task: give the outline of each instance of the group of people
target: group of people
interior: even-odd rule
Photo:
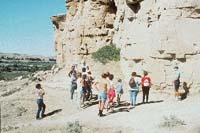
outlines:
[[[72,101],[74,98],[74,92],[78,92],[78,103],[79,107],[81,107],[85,106],[85,101],[88,101],[92,99],[92,89],[96,89],[98,91],[99,109],[99,116],[103,116],[103,109],[106,108],[108,112],[109,109],[113,110],[115,97],[117,97],[117,105],[121,104],[120,103],[122,94],[124,93],[122,79],[118,79],[116,86],[113,81],[114,77],[114,75],[108,72],[104,73],[102,73],[101,78],[98,82],[96,79],[95,81],[89,68],[89,66],[87,66],[85,62],[81,65],[81,70],[78,70],[77,65],[72,65],[71,69],[68,75],[70,78],[70,97]],[[128,88],[130,95],[130,105],[134,107],[135,108],[137,95],[139,91],[139,86],[141,85],[142,86],[143,96],[143,102],[148,102],[149,95],[149,91],[151,87],[151,79],[148,75],[148,71],[144,71],[144,75],[142,78],[137,75],[136,72],[132,72],[131,77],[129,81],[129,90]]]
[[[101,79],[98,81],[93,77],[91,72],[89,68],[89,66],[87,66],[85,62],[84,62],[81,67],[81,71],[77,69],[77,65],[72,65],[71,69],[68,75],[70,78],[70,99],[73,100],[74,98],[74,93],[77,92],[78,96],[78,107],[80,108],[85,106],[85,101],[90,101],[92,98],[92,89],[96,89],[98,92],[98,101],[99,105],[98,107],[99,111],[98,113],[99,117],[104,116],[103,111],[106,107],[107,111],[111,110],[109,109],[113,110],[115,96],[117,99],[117,105],[120,105],[121,99],[121,97],[124,92],[123,83],[122,84],[122,79],[118,79],[116,84],[114,84],[113,79],[114,79],[114,75],[108,72],[102,73],[101,75]],[[128,84],[128,89],[130,97],[130,106],[135,107],[136,103],[136,101],[140,86],[141,86],[143,95],[142,101],[143,103],[148,102],[149,98],[149,92],[152,85],[152,83],[151,79],[148,75],[148,71],[144,71],[142,76],[138,76],[136,72],[132,72],[130,76],[131,76],[129,81]],[[180,72],[178,71],[178,67],[175,67],[175,77],[173,81],[174,86],[175,90],[175,97],[176,97],[182,100],[182,99],[186,98],[188,93],[189,93],[189,89],[192,84],[191,83],[188,87],[186,82],[183,82],[183,86],[184,92],[180,93],[179,91],[180,83]],[[40,119],[46,116],[44,114],[46,106],[43,101],[43,97],[45,93],[40,84],[36,84],[36,94],[37,98],[38,110],[36,115],[36,119]]]
[[[117,100],[118,106],[120,103],[120,98],[124,91],[123,88],[122,80],[118,78],[118,82],[116,86],[113,83],[113,81],[114,75],[108,72],[106,73],[102,73],[101,78],[102,79],[95,83],[95,87],[98,91],[99,107],[99,111],[98,115],[101,117],[102,116],[104,116],[103,111],[103,110],[105,107],[106,101],[108,97],[107,108],[107,110],[112,109],[114,105],[113,102],[113,101],[116,96],[116,91],[117,93]],[[142,85],[143,97],[143,102],[149,102],[148,101],[149,92],[151,85],[151,79],[146,71],[144,71],[144,75],[141,79],[139,76],[137,76],[136,72],[132,72],[131,77],[129,81],[129,90],[128,88],[130,95],[130,105],[133,107],[135,107],[136,103],[137,95],[139,91],[139,86]],[[145,100],[146,98],[146,101]]]
[[[94,83],[94,79],[91,72],[89,68],[89,65],[88,67],[84,61],[81,67],[81,70],[78,69],[76,64],[72,65],[70,72],[69,71],[68,75],[70,79],[70,97],[72,101],[74,98],[74,94],[75,92],[79,95],[77,95],[78,99],[78,103],[79,107],[81,107],[85,106],[85,101],[90,101],[92,98],[92,84]]]

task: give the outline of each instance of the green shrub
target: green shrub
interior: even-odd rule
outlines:
[[[185,122],[182,120],[178,118],[174,115],[170,115],[169,117],[164,117],[164,121],[159,125],[160,127],[171,128],[183,125],[185,125]]]
[[[92,57],[93,59],[98,61],[104,64],[108,63],[110,61],[119,61],[120,59],[120,50],[118,47],[117,49],[115,45],[107,45],[103,47],[99,49],[99,50],[92,54]]]

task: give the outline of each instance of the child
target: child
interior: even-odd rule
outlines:
[[[42,89],[41,84],[36,84],[36,98],[37,96],[36,101],[38,106],[38,110],[36,116],[36,118],[37,120],[45,117],[45,114],[44,114],[46,106],[43,101],[43,97],[45,94],[44,90]],[[40,116],[41,113],[41,118]]]
[[[108,100],[109,98],[107,106],[107,111],[111,108],[112,111],[114,109],[112,108],[114,104],[113,102],[113,98],[114,99],[116,95],[113,83],[112,79],[113,81],[114,75],[112,74],[109,75],[110,85],[109,83],[110,88],[109,88],[108,92],[107,96],[108,94]]]
[[[121,78],[120,80],[119,78],[118,83],[116,88],[117,92],[117,102],[119,106],[120,104],[121,95],[123,94],[123,86]]]

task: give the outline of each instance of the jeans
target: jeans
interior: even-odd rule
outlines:
[[[72,100],[73,98],[74,92],[77,88],[77,84],[72,83],[71,86],[70,90],[71,98]]]
[[[130,91],[130,101],[131,105],[135,106],[136,102],[136,98],[137,98],[138,91],[134,90],[130,90],[129,93]]]
[[[41,112],[41,117],[44,117],[44,114],[46,106],[43,101],[43,99],[37,99],[37,101],[36,101],[38,105],[38,111],[37,109],[36,119],[40,118],[40,114]]]

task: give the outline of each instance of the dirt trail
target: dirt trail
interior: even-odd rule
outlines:
[[[3,132],[36,132],[34,133],[43,132],[65,132],[65,128],[68,122],[73,122],[78,120],[84,127],[84,132],[120,132],[118,131],[127,132],[137,132],[141,133],[146,132],[187,132],[185,133],[193,132],[200,133],[200,99],[199,94],[191,95],[185,100],[181,101],[178,101],[174,99],[173,95],[169,95],[168,93],[161,93],[155,90],[151,90],[150,95],[150,104],[139,104],[135,108],[131,109],[125,104],[128,100],[129,96],[127,92],[122,96],[123,105],[115,108],[113,113],[105,111],[106,116],[101,118],[97,116],[97,101],[93,101],[95,104],[84,109],[77,109],[76,102],[69,99],[69,93],[66,74],[64,69],[54,76],[50,77],[45,81],[41,82],[46,92],[45,98],[45,102],[47,107],[46,113],[50,115],[42,120],[35,120],[35,112],[37,108],[35,101],[34,90],[34,84],[30,84],[21,88],[19,92],[16,92],[8,96],[2,97],[1,95],[1,105],[2,111],[1,115]],[[169,116],[173,115],[182,120],[183,120],[185,125],[170,129],[171,128],[160,128],[159,126],[164,118]],[[10,88],[14,87],[13,84],[7,84],[7,87],[4,83],[0,89]],[[140,91],[138,96],[137,103],[141,102],[142,95]],[[21,110],[21,114],[17,114],[20,112]],[[94,94],[96,93],[94,90]]]

